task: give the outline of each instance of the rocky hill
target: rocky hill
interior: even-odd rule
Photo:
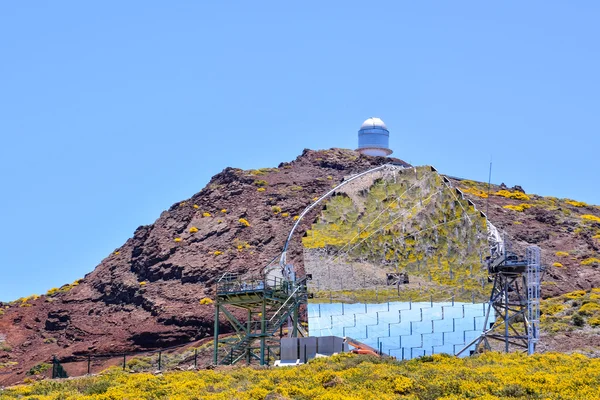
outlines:
[[[297,215],[316,198],[350,175],[392,161],[407,166],[402,160],[358,155],[355,151],[333,149],[322,151],[306,150],[295,160],[277,167],[246,171],[229,168],[214,176],[206,187],[190,198],[173,205],[151,225],[139,227],[128,241],[105,258],[90,274],[71,284],[49,290],[47,294],[25,298],[3,305],[0,317],[0,333],[7,337],[0,345],[0,374],[0,383],[23,379],[24,372],[55,354],[60,358],[80,354],[109,353],[158,348],[185,343],[212,335],[214,308],[201,299],[212,297],[214,283],[225,271],[256,273],[279,253]],[[600,288],[600,275],[597,268],[600,264],[600,208],[570,200],[547,198],[523,193],[520,188],[491,187],[489,197],[487,185],[453,178],[453,184],[461,188],[480,210],[489,209],[489,219],[508,234],[517,250],[529,244],[539,244],[547,269],[544,296],[555,296],[578,289]],[[288,259],[302,271],[304,253],[301,238],[318,220],[321,210],[316,209],[302,223],[290,247]]]

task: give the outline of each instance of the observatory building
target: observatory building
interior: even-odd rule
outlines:
[[[393,151],[389,147],[389,132],[384,122],[380,118],[372,117],[364,121],[358,133],[358,147],[357,151],[362,154],[372,156],[389,156]]]

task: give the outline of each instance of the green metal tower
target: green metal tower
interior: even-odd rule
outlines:
[[[274,355],[273,351],[278,349],[284,326],[287,322],[288,335],[292,337],[307,336],[307,332],[301,327],[299,319],[301,305],[307,303],[306,277],[299,279],[286,279],[280,276],[266,274],[263,279],[243,279],[239,274],[225,273],[217,283],[216,304],[214,334],[214,365],[230,365],[244,361],[248,364],[258,361],[260,365],[267,365]],[[223,316],[234,328],[235,334],[231,337],[219,339],[219,322]],[[245,321],[238,319],[234,314],[241,315],[232,309],[242,310],[246,315]]]

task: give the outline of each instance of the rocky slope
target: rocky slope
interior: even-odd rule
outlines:
[[[366,157],[349,150],[332,149],[324,151],[305,150],[295,161],[280,164],[278,168],[245,171],[229,168],[214,176],[206,187],[189,199],[173,205],[151,225],[139,227],[128,241],[103,260],[92,272],[73,284],[49,291],[46,295],[34,296],[1,306],[0,331],[7,338],[0,346],[0,384],[24,379],[24,372],[55,354],[60,358],[79,354],[110,353],[158,348],[184,343],[212,335],[213,308],[199,300],[212,296],[214,283],[226,271],[256,273],[274,257],[278,255],[296,216],[317,197],[349,175],[388,162],[390,158]],[[530,196],[526,202],[513,196],[493,195],[483,198],[488,189],[475,182],[455,180],[454,184],[463,188],[482,211],[489,206],[489,216],[495,225],[505,230],[517,249],[529,244],[539,244],[548,268],[545,295],[556,295],[578,289],[600,288],[600,275],[597,270],[600,244],[600,208],[563,200]],[[288,258],[301,270],[303,263],[302,236],[321,211],[316,209],[302,224],[291,246]],[[494,187],[491,192],[499,192],[502,188]]]
[[[278,168],[244,171],[230,167],[214,176],[206,187],[190,198],[173,205],[151,225],[139,227],[128,241],[103,260],[92,272],[73,284],[50,290],[49,295],[33,296],[4,305],[0,321],[0,332],[7,336],[0,348],[0,372],[19,372],[23,378],[23,372],[54,355],[61,357],[91,353],[109,353],[172,346],[212,335],[214,309],[209,305],[200,304],[199,300],[211,296],[214,283],[225,271],[258,273],[272,258],[279,254],[296,216],[316,197],[327,191],[346,176],[391,161],[386,158],[361,156],[353,151],[334,149],[325,151],[306,151],[294,161],[280,164]],[[287,259],[302,266],[301,236],[307,226],[302,226],[290,248]],[[274,213],[274,207],[279,207],[282,212]]]

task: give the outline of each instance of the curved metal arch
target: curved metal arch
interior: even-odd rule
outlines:
[[[371,173],[387,169],[396,171],[401,170],[412,169],[416,171],[416,167],[405,167],[398,164],[388,163],[357,174],[342,182],[320,197],[310,205],[304,209],[293,226],[286,240],[281,254],[279,263],[283,276],[292,280],[295,273],[293,266],[287,264],[286,259],[288,247],[292,237],[295,231],[304,217],[313,209],[323,201],[329,197],[342,187],[355,180]],[[485,217],[488,234],[488,242],[490,246],[490,252],[492,257],[504,253],[505,242],[499,231],[489,220],[486,214],[480,211],[481,215]],[[446,177],[441,175],[435,168],[431,167],[433,172],[440,176],[448,189],[452,190],[453,188],[450,182]],[[462,191],[456,189],[462,199],[465,199]],[[469,203],[476,207],[470,200]]]
[[[284,271],[286,268],[286,257],[288,246],[295,231],[306,214],[310,212],[314,208],[324,200],[330,196],[342,187],[355,180],[371,173],[386,169],[393,170],[401,170],[409,168],[396,164],[388,163],[357,174],[342,182],[320,197],[303,211],[293,226],[288,236],[284,245],[280,259],[280,266]]]

